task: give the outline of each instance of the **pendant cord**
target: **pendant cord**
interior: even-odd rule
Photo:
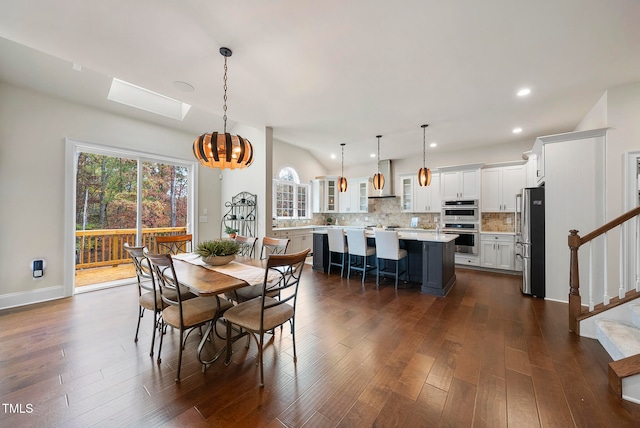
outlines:
[[[427,167],[426,166],[426,127],[423,127],[423,168]]]
[[[377,171],[378,175],[380,172],[379,167],[379,163],[380,155],[379,157],[380,147],[380,137],[377,137],[378,140],[377,145]]]
[[[224,128],[224,132],[226,135],[227,114],[226,115],[227,109],[227,56],[225,56],[224,63],[224,75],[223,80],[224,84],[223,89],[224,87],[224,98],[223,96],[224,103],[223,108],[224,116],[223,114]]]
[[[342,144],[342,163],[341,176],[344,177],[344,144]]]

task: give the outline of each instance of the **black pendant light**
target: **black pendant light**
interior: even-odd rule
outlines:
[[[344,176],[344,149],[345,143],[341,143],[342,149],[342,164],[341,175],[338,179],[338,187],[340,192],[346,192],[347,190],[348,185],[347,180]]]
[[[224,132],[220,133],[216,132],[203,134],[194,141],[193,150],[194,155],[199,161],[201,165],[212,168],[228,169],[236,169],[248,167],[253,163],[253,149],[251,143],[247,140],[238,135],[232,135],[226,132],[227,112],[227,58],[232,55],[232,51],[228,48],[222,47],[219,52],[224,56],[224,104],[223,108]]]
[[[373,177],[373,185],[376,190],[381,190],[384,188],[385,178],[384,180],[384,175],[380,173],[379,162],[380,164],[380,154],[379,156],[380,148],[380,139],[383,135],[377,135],[376,137],[378,141],[377,146],[377,172]]]
[[[429,168],[426,168],[426,129],[428,126],[428,124],[420,125],[423,129],[423,167],[418,170],[417,176],[417,180],[419,185],[425,187],[430,185],[431,181],[431,172]]]

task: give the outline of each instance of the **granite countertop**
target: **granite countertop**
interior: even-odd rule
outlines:
[[[300,226],[280,227],[275,227],[271,228],[275,231],[280,230],[290,230],[309,229],[313,229],[317,227],[321,227],[323,226],[315,225],[309,225],[305,226]]]
[[[506,232],[502,231],[491,231],[483,230],[479,233],[484,234],[505,235],[515,235],[515,232],[513,231]]]
[[[410,231],[399,231],[398,234],[400,240],[411,240],[433,242],[440,242],[447,243],[456,239],[459,235],[446,233],[448,234],[441,233],[437,234],[426,230],[418,231],[411,229],[404,229]],[[375,235],[373,231],[366,231],[364,235],[372,239]],[[326,234],[327,230],[316,230],[312,233],[319,234]]]

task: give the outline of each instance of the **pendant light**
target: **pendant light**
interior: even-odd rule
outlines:
[[[193,152],[195,156],[199,161],[201,165],[212,168],[227,169],[225,168],[234,169],[244,168],[251,165],[253,161],[253,148],[250,142],[238,135],[232,135],[226,131],[227,112],[227,58],[232,55],[232,51],[228,48],[222,47],[219,52],[224,58],[224,104],[223,108],[224,132],[220,133],[216,132],[203,134],[194,141],[193,148]]]
[[[378,141],[377,146],[377,172],[373,177],[373,185],[376,190],[381,190],[384,188],[385,178],[384,180],[384,175],[380,173],[380,154],[379,156],[380,148],[380,139],[383,135],[377,135],[376,137]]]
[[[431,181],[431,172],[429,168],[426,168],[426,161],[425,163],[426,156],[426,129],[428,126],[428,124],[420,125],[423,129],[423,167],[418,170],[417,176],[418,184],[424,187],[430,185]]]
[[[341,143],[342,149],[342,166],[341,175],[338,179],[338,187],[340,192],[346,192],[347,190],[348,185],[347,180],[344,176],[344,149],[345,143]]]

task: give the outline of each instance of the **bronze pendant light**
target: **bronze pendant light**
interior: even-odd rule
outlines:
[[[417,180],[419,185],[423,187],[430,185],[431,181],[431,172],[429,168],[426,168],[426,150],[425,146],[426,142],[426,129],[429,125],[425,124],[420,126],[423,128],[423,167],[418,170],[417,176]]]
[[[253,161],[253,148],[250,142],[238,135],[232,135],[226,132],[227,112],[227,58],[232,55],[232,51],[228,48],[222,47],[219,52],[225,57],[224,62],[224,104],[223,108],[224,114],[223,118],[224,122],[224,133],[220,133],[216,132],[203,134],[194,141],[193,148],[193,152],[195,156],[199,161],[201,165],[212,168],[228,169],[238,169],[247,167],[251,165]]]
[[[344,176],[344,149],[345,143],[341,143],[342,149],[342,164],[341,175],[338,179],[338,187],[340,192],[346,192],[347,190],[348,185],[347,180]]]
[[[384,187],[385,182],[384,175],[380,173],[379,162],[380,164],[380,157],[379,153],[380,149],[380,139],[383,135],[377,135],[376,138],[378,139],[377,148],[378,152],[377,153],[377,172],[373,177],[373,185],[376,190],[382,190]]]

